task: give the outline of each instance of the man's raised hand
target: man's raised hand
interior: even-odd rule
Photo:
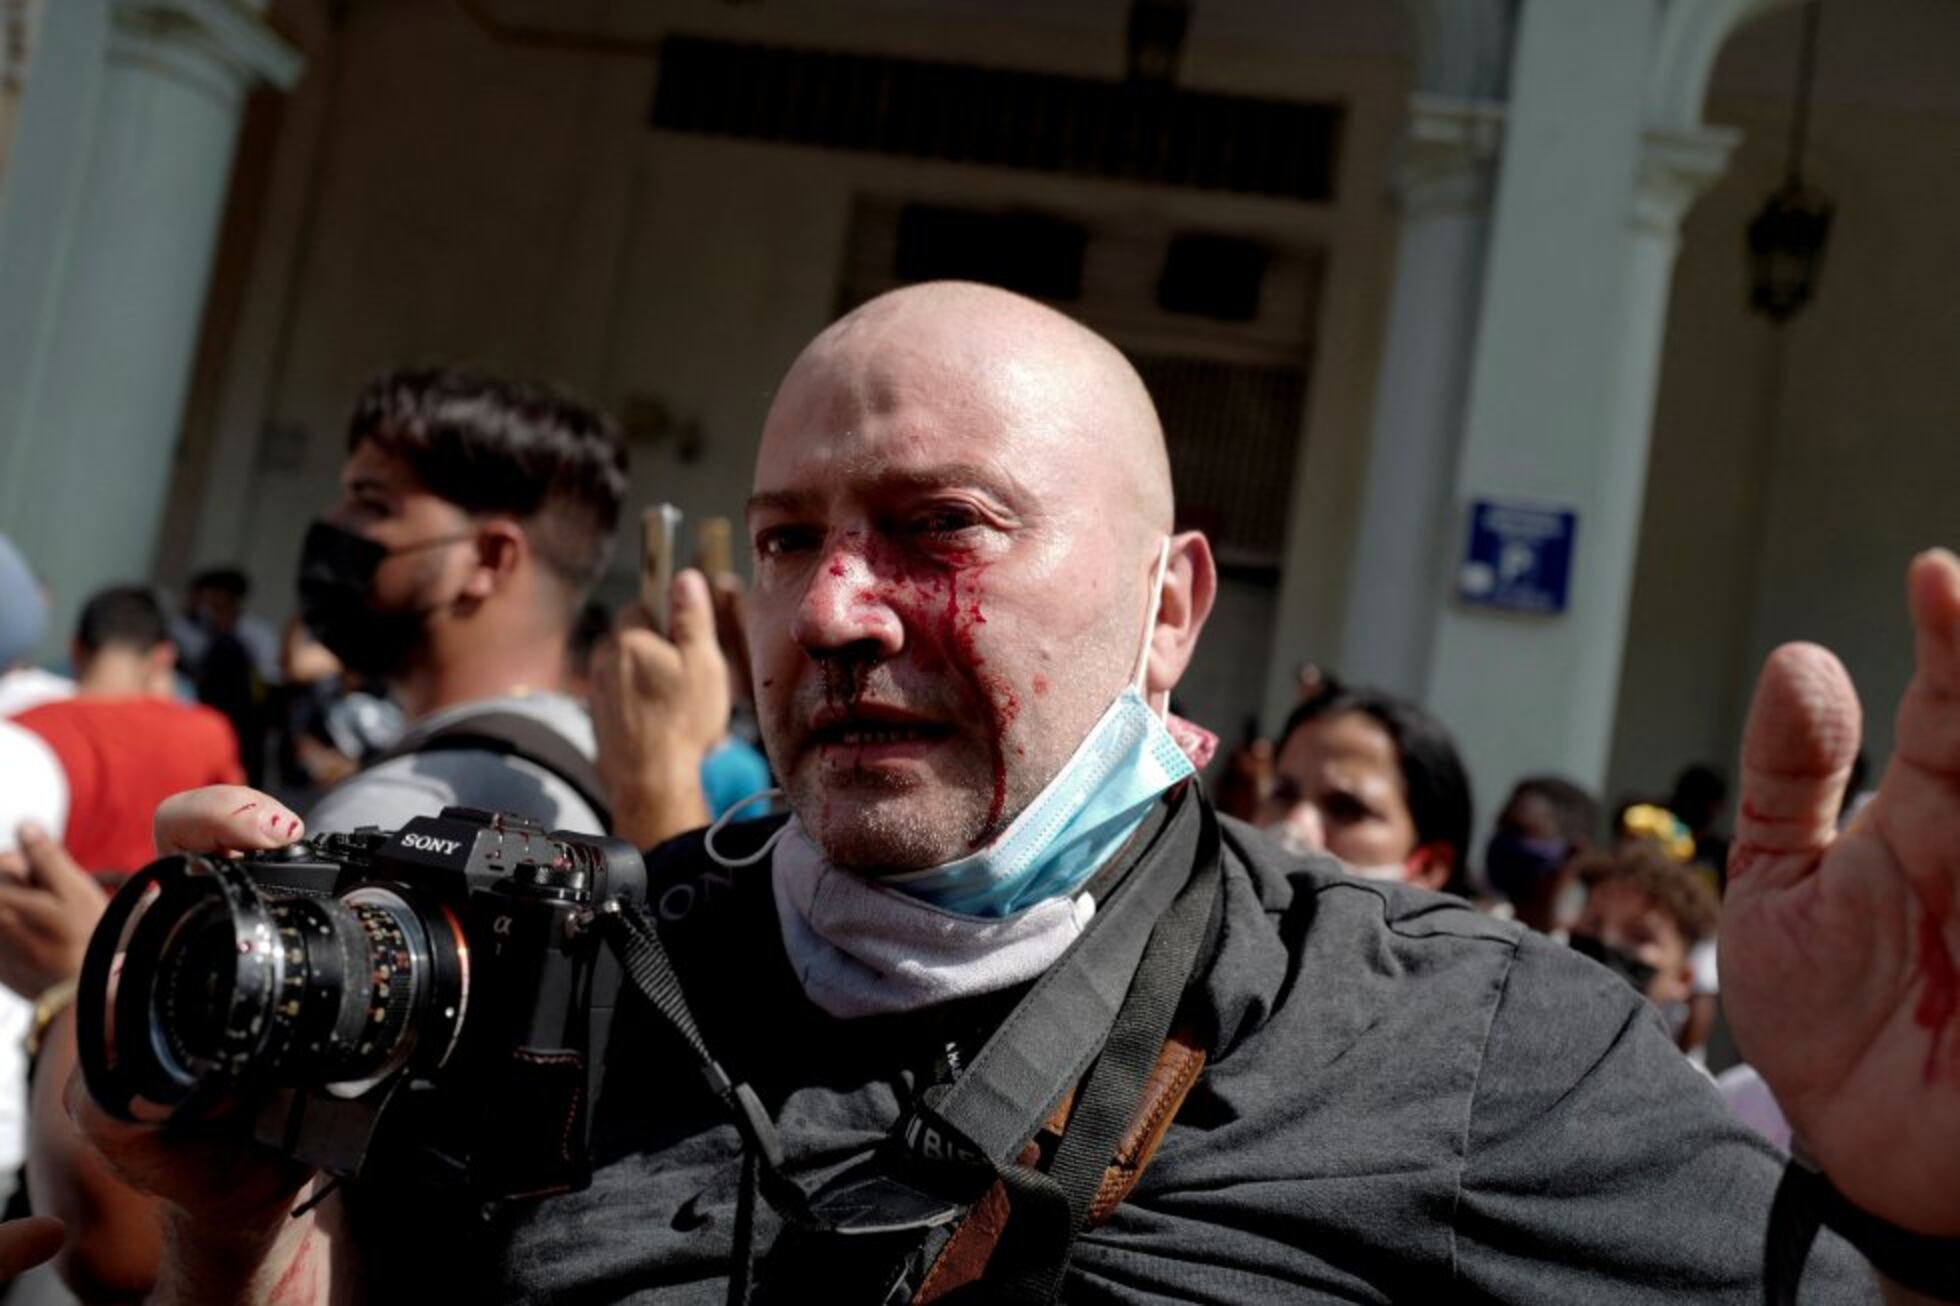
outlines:
[[[718,639],[715,603],[702,573],[689,569],[675,575],[671,593],[671,629],[663,637],[638,608],[628,609],[615,632],[594,651],[590,676],[590,704],[598,750],[598,768],[614,809],[614,833],[644,848],[707,822],[708,812],[699,777],[702,760],[726,736],[730,712],[729,668]]]
[[[1802,1143],[1845,1197],[1873,1214],[1921,1234],[1960,1236],[1960,987],[1960,561],[1943,549],[1915,558],[1907,578],[1917,666],[1897,713],[1893,756],[1873,799],[1843,834],[1834,827],[1842,793],[1858,748],[1861,712],[1849,678],[1836,658],[1817,645],[1789,644],[1773,652],[1759,680],[1745,733],[1742,794],[1721,929],[1723,999],[1741,1051],[1771,1085]]]

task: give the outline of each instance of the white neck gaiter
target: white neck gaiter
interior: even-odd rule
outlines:
[[[785,951],[807,996],[821,1009],[840,1019],[914,1011],[954,999],[1001,990],[1039,976],[1068,948],[1092,917],[1096,906],[1089,894],[1049,898],[1008,916],[980,917],[949,911],[831,865],[801,825],[792,817],[774,846],[772,884]]]

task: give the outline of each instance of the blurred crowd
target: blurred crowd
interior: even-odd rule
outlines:
[[[47,657],[49,600],[27,559],[0,537],[0,1050],[0,1184],[13,1214],[48,1211],[70,1221],[60,1272],[69,1290],[88,1300],[123,1299],[146,1289],[157,1255],[141,1200],[83,1157],[58,1099],[74,1050],[64,1022],[89,932],[115,885],[153,857],[152,818],[166,798],[204,785],[251,784],[305,815],[309,831],[390,825],[453,802],[517,812],[555,828],[609,828],[644,846],[751,804],[773,784],[755,736],[742,642],[742,584],[730,573],[682,579],[665,629],[639,604],[618,615],[589,601],[623,511],[625,448],[609,418],[544,388],[436,369],[379,378],[356,403],[340,497],[306,535],[295,616],[280,630],[253,612],[253,578],[239,565],[201,570],[178,597],[145,585],[110,584],[83,599],[63,657]],[[1643,995],[1685,1056],[1715,1072],[1738,1114],[1781,1145],[1789,1143],[1774,1102],[1723,1038],[1716,933],[1724,885],[1728,788],[1718,767],[1688,765],[1669,794],[1603,799],[1557,774],[1518,777],[1479,847],[1469,780],[1449,728],[1417,704],[1316,667],[1304,667],[1297,704],[1276,735],[1246,741],[1216,761],[1213,788],[1219,810],[1266,831],[1287,851],[1332,853],[1355,876],[1457,895],[1563,942],[1606,967]],[[687,799],[649,809],[635,775],[678,758],[699,777]]]

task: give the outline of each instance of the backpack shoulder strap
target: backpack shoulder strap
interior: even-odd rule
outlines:
[[[606,833],[612,829],[612,815],[601,780],[592,760],[560,732],[533,715],[495,708],[458,717],[412,742],[386,750],[370,766],[406,756],[432,752],[482,751],[521,758],[553,774],[576,792],[599,819]]]

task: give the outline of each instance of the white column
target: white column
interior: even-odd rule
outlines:
[[[1377,379],[1367,475],[1353,563],[1350,569],[1339,671],[1342,677],[1418,696],[1427,685],[1434,621],[1445,581],[1446,527],[1482,283],[1496,148],[1504,127],[1501,104],[1415,96],[1397,182],[1401,223],[1382,361]]]
[[[1578,518],[1568,609],[1560,615],[1519,615],[1439,601],[1425,698],[1459,736],[1486,814],[1524,774],[1552,771],[1597,790],[1605,778],[1635,558],[1653,405],[1679,219],[1699,190],[1725,166],[1733,135],[1699,127],[1651,127],[1655,54],[1668,54],[1670,29],[1656,6],[1615,0],[1528,0],[1521,31],[1478,339],[1448,530],[1451,569],[1460,555],[1469,503],[1479,499],[1514,500],[1573,510]]]
[[[43,8],[39,47],[22,96],[6,194],[0,205],[0,524],[47,577],[57,597],[55,632],[65,632],[76,605],[94,586],[148,575],[186,389],[244,94],[258,78],[289,87],[299,74],[299,57],[244,6],[229,0],[60,0]]]
[[[1296,698],[1295,669],[1310,657],[1360,679],[1420,692],[1442,543],[1434,522],[1446,504],[1488,227],[1493,157],[1498,146],[1518,0],[1399,0],[1413,37],[1413,84],[1405,121],[1388,149],[1357,130],[1344,133],[1340,233],[1332,250],[1330,287],[1364,274],[1384,199],[1394,209],[1394,272],[1381,311],[1380,349],[1316,352],[1312,410],[1295,474],[1284,569],[1277,595],[1263,712],[1268,728],[1278,728]],[[1357,366],[1371,372],[1367,403],[1327,406],[1330,377],[1353,375]],[[1361,300],[1328,298],[1326,313],[1354,325]],[[1381,155],[1386,184],[1358,161],[1371,152]]]

